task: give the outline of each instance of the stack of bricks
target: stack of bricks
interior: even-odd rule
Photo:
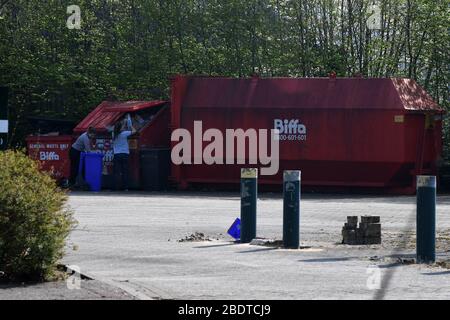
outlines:
[[[354,245],[362,245],[381,244],[381,225],[379,216],[362,216],[358,227],[358,216],[347,216],[347,222],[344,226],[342,230],[343,244]]]

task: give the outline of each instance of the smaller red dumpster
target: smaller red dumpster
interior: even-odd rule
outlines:
[[[94,141],[94,151],[99,151],[104,154],[102,174],[103,188],[114,188],[113,169],[113,150],[111,130],[115,123],[120,121],[129,114],[138,133],[129,138],[130,155],[129,162],[130,167],[129,174],[129,187],[133,189],[139,189],[144,188],[147,183],[143,183],[142,174],[142,168],[148,165],[142,161],[149,161],[146,152],[154,150],[168,149],[170,145],[170,113],[169,102],[165,101],[129,101],[125,102],[113,101],[104,101],[81,121],[74,129],[74,136],[78,136],[92,127],[96,129],[96,141]],[[170,162],[167,162],[167,171],[170,166]],[[159,162],[155,161],[153,166],[157,166]],[[145,172],[152,172],[155,170],[145,170]],[[165,173],[166,179],[169,173]]]
[[[43,135],[37,136],[28,136],[26,140],[28,155],[33,159],[38,161],[42,170],[51,174],[51,176],[59,182],[62,182],[70,177],[70,166],[69,151],[73,140],[72,136],[65,135],[61,136]]]

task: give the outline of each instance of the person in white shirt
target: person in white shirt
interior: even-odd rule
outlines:
[[[115,189],[128,191],[128,186],[129,180],[128,181],[129,162],[128,164],[130,150],[129,150],[128,137],[137,132],[131,123],[131,126],[124,121],[116,123],[113,133],[113,148],[114,156],[113,165],[114,171]]]
[[[87,132],[80,135],[72,146],[69,153],[71,166],[71,172],[69,181],[72,185],[75,184],[79,169],[80,156],[81,152],[87,152],[91,151],[91,140],[95,138],[96,131],[93,127],[89,127]]]

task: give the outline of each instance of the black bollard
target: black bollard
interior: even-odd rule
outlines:
[[[430,264],[435,262],[436,216],[436,176],[417,176],[417,212],[416,239],[417,263],[421,263]]]
[[[256,236],[256,227],[257,205],[257,181],[258,169],[250,168],[241,169],[241,226],[240,243],[250,243]]]
[[[299,229],[300,227],[300,193],[301,187],[300,183],[301,179],[301,171],[284,171],[283,182],[283,194],[284,198],[283,209],[283,244],[285,248],[298,249],[300,241]]]

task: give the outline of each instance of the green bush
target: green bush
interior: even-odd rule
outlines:
[[[13,151],[0,152],[0,270],[3,274],[3,278],[10,280],[47,280],[53,277],[58,262],[63,256],[66,238],[75,224],[72,216],[72,212],[66,205],[67,197],[66,193],[59,189],[53,179],[49,175],[39,172],[37,163],[26,156],[23,152]]]

